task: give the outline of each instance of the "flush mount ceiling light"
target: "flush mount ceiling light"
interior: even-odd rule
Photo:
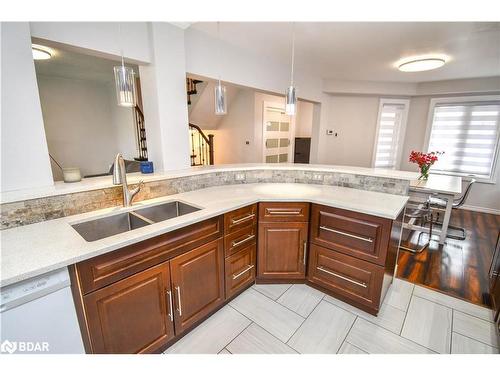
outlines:
[[[440,55],[430,55],[426,56],[415,56],[403,59],[397,62],[396,64],[399,70],[403,72],[415,72],[426,71],[436,69],[442,67],[448,60],[446,56]]]
[[[32,44],[32,51],[33,59],[36,60],[46,60],[51,58],[52,56],[52,50],[44,46],[39,45],[35,44]]]

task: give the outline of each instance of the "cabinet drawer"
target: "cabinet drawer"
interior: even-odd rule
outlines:
[[[310,203],[281,202],[267,202],[259,204],[259,222],[309,222],[309,211]]]
[[[225,242],[225,257],[229,256],[250,245],[256,244],[257,236],[257,225],[253,225],[241,229],[235,232],[225,236],[224,240]]]
[[[76,264],[76,268],[83,294],[93,291],[172,258],[180,254],[221,237],[223,233],[223,218],[219,216],[152,238]]]
[[[225,259],[225,271],[226,299],[231,297],[235,294],[254,282],[255,278],[256,258],[256,245],[253,244],[236,253]]]
[[[385,265],[385,260],[390,237],[391,220],[345,210],[318,205],[313,205],[311,217],[311,241],[319,245],[362,259],[381,265]]]
[[[225,235],[232,233],[239,230],[244,227],[257,224],[257,204],[253,204],[224,214],[224,231]]]
[[[358,306],[365,306],[372,310],[378,310],[384,272],[384,268],[369,262],[364,261],[312,244],[310,248],[310,253],[308,273],[308,280],[313,283],[325,288],[342,298],[354,303]]]

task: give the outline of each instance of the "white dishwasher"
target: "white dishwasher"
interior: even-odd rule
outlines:
[[[5,287],[0,290],[0,350],[2,354],[11,353],[27,353],[31,354],[40,353],[54,354],[71,353],[77,354],[85,352],[77,319],[76,312],[70,288],[70,280],[67,267]]]

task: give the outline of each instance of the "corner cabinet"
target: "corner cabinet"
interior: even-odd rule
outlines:
[[[259,220],[257,266],[257,281],[262,282],[283,281],[304,280],[307,260],[309,208],[309,203],[292,203],[270,202],[259,204]]]

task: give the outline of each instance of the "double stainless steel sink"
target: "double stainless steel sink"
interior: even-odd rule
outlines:
[[[118,234],[177,217],[200,210],[201,209],[179,201],[173,201],[153,206],[147,207],[128,212],[118,214],[96,219],[71,225],[86,241],[91,242]]]

